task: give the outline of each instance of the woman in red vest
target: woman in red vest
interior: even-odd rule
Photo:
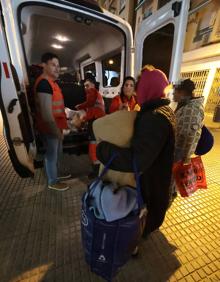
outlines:
[[[125,109],[129,111],[138,110],[140,109],[138,104],[136,100],[135,89],[135,80],[133,77],[129,76],[126,76],[124,80],[122,86],[120,95],[115,96],[113,99],[109,109],[109,114],[118,110]]]

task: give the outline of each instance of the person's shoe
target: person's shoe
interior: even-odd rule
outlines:
[[[132,257],[137,257],[139,252],[139,248],[137,245],[132,253]]]
[[[88,178],[90,179],[94,179],[94,178],[98,177],[99,173],[99,166],[101,165],[97,164],[93,164],[92,167],[92,171],[88,174]]]
[[[173,191],[172,197],[174,201],[175,197],[176,199],[178,195],[176,191],[174,193]]]
[[[49,184],[48,187],[50,189],[58,191],[64,191],[68,189],[69,189],[69,187],[66,183],[62,182],[60,182],[53,184]]]
[[[172,205],[174,201],[177,197],[178,195],[176,191],[175,192],[174,191],[170,197],[168,208],[169,209]]]
[[[58,178],[57,178],[59,181],[66,180],[70,179],[72,177],[71,174],[67,174],[67,175],[58,176]]]

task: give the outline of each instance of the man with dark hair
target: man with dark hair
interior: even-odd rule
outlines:
[[[67,123],[64,109],[64,105],[63,96],[61,90],[56,82],[59,75],[60,66],[59,65],[59,60],[57,55],[50,53],[46,53],[42,55],[41,61],[42,61],[43,72],[41,76],[37,78],[34,86],[36,109],[36,127],[42,138],[46,151],[44,159],[45,159],[45,167],[48,180],[48,188],[59,191],[63,191],[69,188],[67,184],[59,181],[65,177],[58,177],[57,173],[58,159],[60,154],[62,150],[62,145],[63,135],[62,130],[67,128]],[[69,175],[64,178],[68,178],[71,176]]]
[[[47,63],[49,61],[54,59],[55,57],[58,61],[59,60],[58,56],[55,54],[51,53],[47,52],[49,53],[44,53],[41,57],[41,62],[43,63]]]

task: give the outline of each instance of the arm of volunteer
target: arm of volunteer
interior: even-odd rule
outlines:
[[[76,106],[77,109],[79,110],[88,108],[94,106],[95,103],[97,98],[97,90],[92,88],[87,90],[86,91],[86,101],[83,103]]]

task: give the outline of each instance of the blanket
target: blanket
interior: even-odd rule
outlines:
[[[106,141],[121,147],[125,148],[130,146],[131,137],[133,136],[134,124],[135,119],[138,112],[133,111],[129,111],[121,110],[105,116],[94,121],[93,126],[93,131],[96,138],[97,142]],[[129,173],[117,171],[109,169],[103,178],[103,180],[109,181],[115,183],[119,186],[127,186],[136,187],[136,183],[134,173]],[[100,165],[100,173],[102,170],[104,165]]]

